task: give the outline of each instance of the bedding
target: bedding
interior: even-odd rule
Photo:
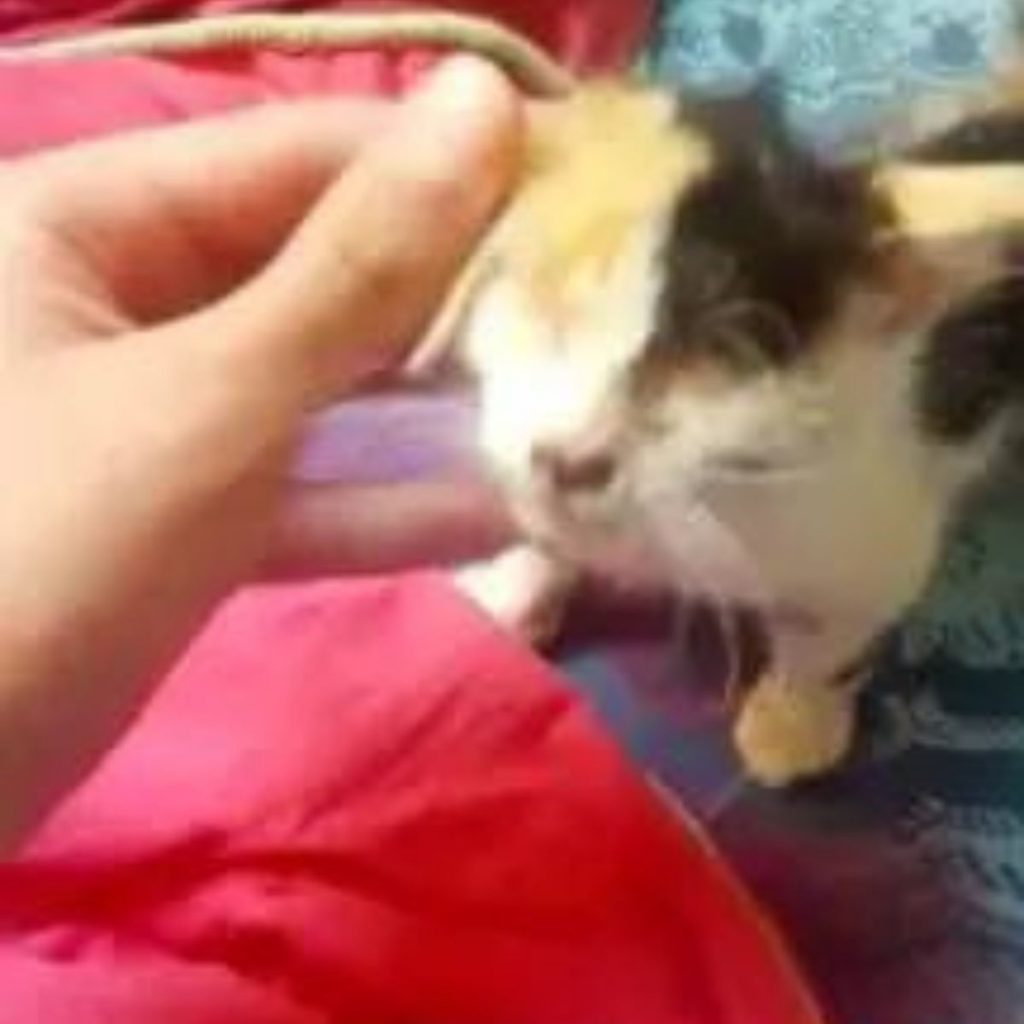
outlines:
[[[644,37],[650,0],[561,0],[557,3],[541,0],[472,0],[432,4],[425,0],[257,0],[51,0],[10,0],[0,5],[0,36],[9,41],[44,38],[99,27],[143,21],[178,19],[208,15],[260,11],[299,12],[307,10],[357,9],[361,11],[393,8],[410,9],[437,6],[462,12],[490,15],[547,47],[568,65],[593,68],[617,66],[637,49]]]
[[[0,65],[0,157],[135,126],[163,123],[259,102],[342,92],[397,93],[416,76],[430,59],[424,52],[376,52],[372,50],[292,54],[266,51],[206,54],[178,62],[130,57],[95,62]],[[554,5],[545,0],[468,1],[445,6],[464,13],[491,15],[545,46],[570,68],[600,70],[624,65],[640,44],[647,22],[648,0],[568,0]],[[385,9],[395,4],[368,3],[272,4],[257,2],[141,2],[137,0],[67,0],[57,5],[30,1],[0,4],[0,43],[50,38],[72,31],[121,24],[126,18],[145,20],[270,9]],[[430,5],[402,4],[403,9]]]
[[[254,589],[229,602],[164,683],[140,719],[89,780],[65,802],[16,862],[0,865],[0,998],[8,1024],[236,1024],[241,1021],[274,1024],[566,1024],[820,1024],[820,1017],[775,934],[703,840],[660,805],[555,672],[469,607],[444,578],[429,573],[379,580]]]

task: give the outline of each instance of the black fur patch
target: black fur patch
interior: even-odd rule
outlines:
[[[681,105],[680,120],[704,134],[712,143],[712,169],[679,197],[664,252],[665,284],[659,300],[649,359],[659,364],[700,355],[711,357],[741,372],[788,364],[813,346],[818,331],[832,313],[844,287],[868,264],[873,234],[885,215],[860,172],[822,164],[793,140],[769,92],[743,98]]]
[[[1010,403],[1024,398],[1024,279],[1011,275],[986,289],[968,304],[950,314],[934,329],[925,348],[920,369],[917,398],[920,421],[925,431],[937,440],[949,443],[965,442],[978,434]]]
[[[1018,109],[993,112],[969,118],[929,139],[910,151],[912,159],[924,162],[942,164],[957,164],[1017,162],[1024,160],[1024,113]]]

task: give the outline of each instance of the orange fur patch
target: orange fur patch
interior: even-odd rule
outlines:
[[[903,236],[922,241],[937,239],[968,240],[989,235],[998,237],[999,232],[1024,226],[1024,164],[971,165],[950,167],[903,163],[887,165],[875,179],[879,193],[897,214],[895,230]]]
[[[706,169],[711,159],[707,142],[673,122],[669,95],[655,90],[611,82],[588,85],[564,102],[548,106],[536,114],[523,189],[510,218],[502,248],[510,271],[523,277],[527,286],[553,314],[582,301],[628,242],[636,228],[666,208],[687,183]]]

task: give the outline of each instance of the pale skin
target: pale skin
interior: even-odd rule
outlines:
[[[521,110],[513,90],[498,73],[479,61],[460,58],[446,67],[404,104],[322,100],[90,143],[11,162],[0,171],[0,468],[5,497],[0,509],[0,842],[8,851],[117,738],[164,671],[224,596],[262,573],[390,569],[436,556],[439,536],[462,538],[443,553],[453,559],[490,550],[508,529],[485,485],[471,479],[372,491],[344,484],[295,494],[286,475],[307,415],[342,398],[366,380],[401,364],[512,185],[520,158]]]

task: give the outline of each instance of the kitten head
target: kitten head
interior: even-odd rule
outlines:
[[[462,323],[462,349],[480,384],[482,443],[526,524],[537,538],[588,561],[602,540],[636,532],[652,510],[667,503],[681,513],[723,482],[762,485],[812,465],[872,421],[881,429],[909,429],[908,342],[937,318],[963,265],[962,250],[928,252],[909,242],[903,207],[914,190],[904,174],[881,180],[878,166],[830,166],[794,143],[766,92],[739,100],[682,102],[660,91],[600,84],[539,114],[526,181],[484,254]]]

